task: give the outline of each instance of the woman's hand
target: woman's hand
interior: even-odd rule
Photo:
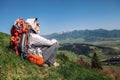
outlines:
[[[59,44],[59,42],[55,39],[53,39],[51,40],[52,44]]]

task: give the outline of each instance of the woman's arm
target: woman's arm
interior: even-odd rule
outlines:
[[[57,41],[56,39],[49,40],[43,37],[38,34],[36,34],[30,33],[30,37],[29,41],[30,39],[30,44],[33,44],[37,46],[43,45],[48,46],[50,46],[58,42]]]

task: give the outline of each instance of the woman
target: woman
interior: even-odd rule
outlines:
[[[59,62],[58,64],[55,60],[56,56],[56,52],[58,48],[58,41],[55,39],[49,40],[39,35],[40,27],[39,22],[38,24],[37,18],[30,18],[32,19],[28,19],[27,18],[26,23],[30,25],[32,29],[30,33],[29,42],[30,46],[34,45],[35,46],[42,46],[42,50],[41,48],[43,59],[44,57],[45,64],[44,62],[44,66],[48,66],[52,65],[56,67],[59,66]]]

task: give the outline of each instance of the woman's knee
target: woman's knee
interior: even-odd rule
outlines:
[[[59,48],[59,44],[56,43],[52,45],[56,48]]]

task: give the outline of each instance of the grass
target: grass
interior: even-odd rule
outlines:
[[[104,53],[103,53],[101,49],[97,49],[93,51],[95,51],[95,52],[98,56],[101,62],[102,61],[108,59],[112,57],[112,55],[107,55]],[[91,57],[92,57],[94,53],[93,52],[88,55]]]
[[[57,52],[57,56],[56,60],[60,63],[60,67],[54,68],[56,67],[47,67],[47,68],[42,66],[38,66],[26,60],[22,60],[19,56],[16,55],[14,51],[10,50],[9,52],[7,48],[6,48],[9,44],[9,39],[4,36],[7,40],[0,40],[0,71],[0,80],[112,80],[109,77],[105,76],[94,71],[90,69],[86,68],[75,62],[73,61],[79,58],[80,57],[70,52],[66,51],[59,51]]]
[[[58,41],[62,44],[69,43],[73,44],[71,43],[83,43],[84,41],[84,39],[82,38],[79,38],[75,39],[67,39]]]
[[[77,59],[77,55],[76,57],[75,54],[72,54],[66,51],[59,51],[57,54],[57,60],[61,65],[61,66],[57,68],[51,67],[46,68],[41,66],[40,67],[34,64],[33,64],[26,60],[22,60],[19,56],[15,55],[14,51],[7,51],[7,49],[2,49],[4,50],[0,51],[0,76],[1,80],[110,80],[109,78],[103,75],[101,75],[93,71],[83,67],[78,64],[73,62],[72,60],[73,60]],[[65,58],[61,55],[64,54],[69,58],[67,59]],[[74,55],[74,56],[73,58],[72,55]]]
[[[58,41],[60,42],[60,44],[70,43],[68,44],[79,43],[83,43],[97,45],[107,47],[111,47],[112,48],[120,51],[120,38],[106,38],[106,40],[104,40],[96,41],[98,40],[94,41],[85,41],[85,39],[83,38],[79,38],[75,39],[67,39]]]
[[[114,66],[104,66],[104,70],[100,71],[101,73],[110,77],[114,80],[120,80],[120,67]]]

